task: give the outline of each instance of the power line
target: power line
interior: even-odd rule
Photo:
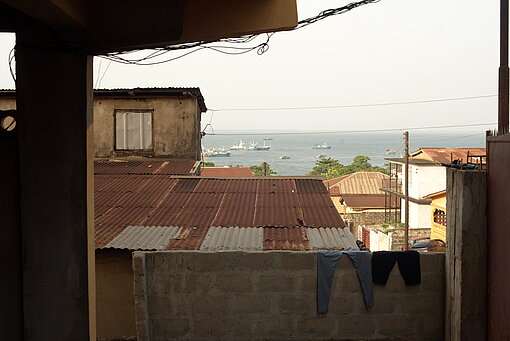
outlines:
[[[439,129],[467,127],[484,126],[497,125],[496,121],[491,123],[464,124],[456,125],[430,126],[426,127],[418,127],[396,128],[379,129],[361,130],[328,131],[299,132],[284,132],[278,133],[274,132],[264,133],[228,133],[204,134],[207,135],[235,136],[241,135],[252,136],[286,135],[300,135],[323,134],[336,134],[359,133],[382,132],[386,132],[408,130],[416,130]]]
[[[224,111],[273,111],[296,110],[304,110],[329,109],[344,108],[367,107],[387,106],[398,105],[418,104],[423,103],[431,103],[442,102],[455,101],[470,100],[488,98],[497,97],[497,95],[481,95],[479,96],[475,96],[461,97],[438,99],[423,100],[409,101],[393,102],[381,103],[359,104],[344,105],[322,106],[291,107],[265,108],[234,108],[212,109],[207,109],[210,111],[217,111],[215,112]]]

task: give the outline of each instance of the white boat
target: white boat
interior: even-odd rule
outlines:
[[[393,150],[389,149],[388,148],[385,152],[386,155],[390,155],[395,154],[397,153]]]
[[[242,140],[239,141],[241,142],[237,145],[232,145],[230,148],[230,150],[246,150],[246,146]]]
[[[204,154],[207,157],[230,157],[231,155],[231,153],[223,148],[215,149],[217,148],[213,148],[205,151]]]
[[[279,158],[283,160],[286,159],[290,159],[290,156],[286,154],[283,155],[279,157]]]
[[[322,144],[316,144],[311,148],[314,149],[331,149],[331,146],[327,145],[325,142]]]
[[[270,149],[271,147],[271,145],[266,145],[265,140],[264,142],[264,146],[260,147],[257,146],[258,143],[257,142],[253,142],[245,149],[248,151],[266,151]]]
[[[320,158],[324,158],[327,156],[324,154],[319,154],[315,156],[320,159]]]

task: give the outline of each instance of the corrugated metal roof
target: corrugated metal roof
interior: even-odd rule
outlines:
[[[357,172],[339,178],[325,181],[325,185],[328,186],[330,195],[357,194],[385,194],[380,189],[382,186],[382,180],[390,178],[388,175],[378,172]]]
[[[450,163],[454,160],[462,160],[463,163],[467,163],[467,159],[468,151],[470,155],[486,155],[486,148],[420,148],[420,149],[412,153],[411,157],[415,159],[424,159],[432,161],[438,163]],[[485,162],[485,158],[481,161]]]
[[[377,194],[376,195],[368,194],[354,195],[356,194],[348,194],[340,196],[344,201],[346,206],[357,209],[368,208],[381,208],[381,209],[385,207],[385,201],[391,198],[392,202],[392,206],[396,205],[400,199],[393,196],[384,197],[386,196]]]
[[[264,250],[288,250],[301,251],[310,250],[310,246],[306,234],[305,229],[301,227],[293,227],[289,228],[263,228],[264,234]]]
[[[256,251],[263,250],[263,228],[223,227],[210,227],[200,247],[200,251],[225,251],[229,250],[246,251]]]
[[[128,226],[179,226],[184,228],[182,234],[168,246],[172,249],[198,249],[207,233],[211,226],[227,227],[236,226],[240,228],[273,227],[287,228],[296,227],[341,227],[345,225],[320,180],[279,178],[224,179],[191,177],[187,178],[169,178],[158,175],[116,174],[95,174],[99,185],[96,189],[96,247],[104,247]],[[302,245],[291,249],[300,249],[305,242],[295,239],[290,245],[298,244]],[[282,242],[273,247],[285,249]],[[296,236],[296,230],[292,230],[291,236]]]
[[[180,227],[164,226],[127,226],[120,234],[102,248],[126,249],[131,250],[166,250],[172,239],[176,237],[181,229]]]
[[[94,163],[94,174],[136,174],[141,175],[148,174],[171,175],[193,175],[196,168],[197,161],[191,160],[157,160],[143,161],[119,159],[120,160],[96,160]]]
[[[253,176],[253,173],[249,167],[203,167],[201,170],[201,176],[222,177],[238,177]]]
[[[347,227],[345,228],[307,228],[306,233],[309,241],[310,247],[314,250],[326,249],[331,250],[359,250],[357,245],[352,234]]]

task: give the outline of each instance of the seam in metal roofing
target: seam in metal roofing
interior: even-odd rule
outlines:
[[[223,227],[210,227],[205,237],[200,248],[200,251],[230,251],[234,250],[241,251],[259,251],[263,250],[263,228]]]
[[[341,250],[359,250],[357,245],[352,234],[347,227],[345,228],[307,228],[306,231],[310,246],[312,250],[328,249]]]
[[[128,226],[116,237],[102,248],[126,249],[131,250],[165,250],[173,239],[177,237],[181,230],[181,227],[165,226]]]

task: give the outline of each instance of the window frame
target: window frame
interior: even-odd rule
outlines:
[[[150,152],[154,151],[154,109],[115,109],[113,113],[113,145],[114,143],[113,149],[114,151],[125,152]],[[117,147],[117,114],[121,114],[123,113],[127,114],[132,113],[132,114],[143,113],[151,113],[151,148],[143,149],[121,149]]]

